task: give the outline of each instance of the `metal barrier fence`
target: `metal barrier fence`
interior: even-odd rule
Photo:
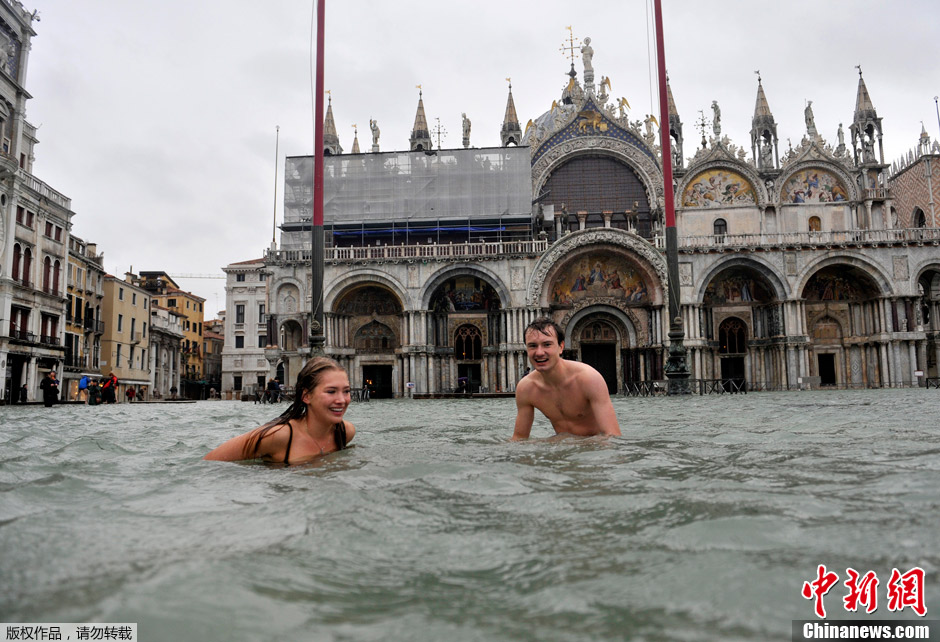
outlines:
[[[891,384],[834,384],[828,385],[800,383],[788,385],[771,384],[767,382],[750,382],[743,379],[690,379],[685,381],[691,394],[705,395],[714,394],[745,394],[749,392],[772,391],[827,390],[852,390],[894,388],[915,388],[919,387],[940,389],[940,377],[923,378],[923,385],[916,381],[908,381]],[[620,392],[621,395],[639,397],[669,395],[670,380],[662,380],[627,382]]]

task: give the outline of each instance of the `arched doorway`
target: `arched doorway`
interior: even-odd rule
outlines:
[[[454,358],[457,364],[457,385],[455,390],[459,392],[477,392],[482,384],[481,373],[481,366],[483,355],[483,338],[479,327],[473,324],[467,323],[456,328],[453,339],[454,353]]]
[[[727,388],[742,389],[746,384],[780,386],[779,375],[781,363],[785,358],[782,302],[778,300],[777,290],[759,265],[738,262],[721,269],[708,283],[703,295],[702,335],[708,340],[709,358],[702,361],[701,379],[721,379]],[[752,340],[756,347],[751,348]]]
[[[295,352],[304,346],[304,333],[300,323],[295,320],[288,320],[281,325],[280,332],[280,344],[284,352]]]
[[[742,319],[735,317],[729,317],[724,320],[719,327],[719,352],[721,379],[725,390],[734,392],[746,390],[746,368],[745,361],[747,353],[747,341],[748,335],[746,323]]]
[[[617,353],[618,333],[609,321],[596,319],[583,326],[579,334],[580,360],[596,369],[605,379],[609,393],[613,394],[617,392],[618,375],[617,370]]]
[[[432,367],[437,379],[429,385],[432,389],[447,392],[456,390],[477,392],[482,388],[495,391],[500,385],[501,376],[507,366],[497,357],[497,349],[504,331],[500,322],[502,303],[499,292],[489,280],[489,275],[471,273],[451,276],[442,275],[431,287],[428,303],[431,312],[427,329],[427,342],[438,349],[432,357]]]
[[[803,290],[805,325],[811,343],[809,355],[810,373],[819,378],[819,385],[857,387],[885,384],[888,371],[882,372],[882,351],[889,348],[888,342],[875,338],[885,331],[884,321],[895,322],[884,314],[885,308],[880,289],[872,277],[860,267],[843,264],[833,264],[821,268],[809,278]],[[854,339],[850,342],[845,341],[846,335]]]
[[[831,317],[827,316],[819,319],[813,327],[812,334],[816,358],[816,370],[820,385],[825,386],[835,386],[842,380],[840,369],[841,357],[842,330],[838,321]]]
[[[357,330],[353,340],[353,346],[357,353],[374,355],[383,354],[393,355],[397,345],[397,338],[391,328],[384,324],[377,321],[373,321],[364,325]],[[378,363],[371,361],[362,365],[362,380],[363,386],[368,386],[371,398],[390,398],[394,397],[393,386],[393,363]]]

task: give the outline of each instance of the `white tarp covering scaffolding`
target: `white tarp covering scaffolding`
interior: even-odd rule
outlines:
[[[401,152],[330,156],[324,158],[324,223],[329,227],[401,223],[421,224],[436,221],[470,224],[475,220],[509,218],[530,218],[532,209],[530,157],[528,148],[522,147],[480,149],[438,150],[431,152]],[[298,246],[308,240],[305,233],[302,238],[289,238],[311,219],[314,157],[308,156],[286,158],[285,175],[283,247]]]

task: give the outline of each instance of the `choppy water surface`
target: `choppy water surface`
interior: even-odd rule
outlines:
[[[940,439],[938,390],[892,390],[614,400],[625,436],[608,440],[556,437],[540,416],[529,442],[509,443],[515,411],[513,400],[376,401],[353,405],[346,416],[358,426],[354,447],[300,468],[201,461],[208,449],[276,414],[271,407],[229,401],[192,404],[0,408],[0,620],[36,622],[139,622],[140,640],[789,640],[790,620],[812,618],[812,603],[799,595],[803,581],[814,579],[818,563],[844,576],[845,567],[876,571],[884,589],[892,569],[925,568],[928,617],[940,613]],[[840,585],[825,598],[830,618],[845,618]],[[877,617],[891,617],[882,593]]]

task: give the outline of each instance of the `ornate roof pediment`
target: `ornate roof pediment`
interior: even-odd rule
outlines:
[[[832,163],[838,165],[840,169],[845,170],[851,169],[850,160],[846,157],[838,157],[835,150],[821,138],[818,136],[812,139],[804,137],[799,146],[788,151],[781,160],[781,170],[791,169],[795,166],[808,162],[817,162]]]
[[[688,173],[696,171],[698,165],[702,165],[717,161],[730,162],[742,165],[746,163],[747,150],[732,143],[728,137],[724,136],[719,140],[712,138],[710,147],[704,148],[700,148],[693,157],[687,169]]]
[[[537,128],[529,139],[530,148],[534,150],[532,154],[532,164],[535,165],[539,159],[556,147],[580,138],[589,137],[596,139],[615,139],[633,147],[658,165],[659,159],[655,148],[647,142],[635,127],[625,127],[620,119],[615,118],[609,111],[597,105],[589,95],[580,105],[553,105],[552,109],[530,126]]]

